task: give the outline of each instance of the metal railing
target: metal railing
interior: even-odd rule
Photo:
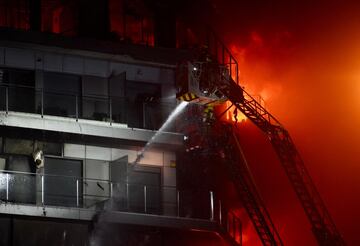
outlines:
[[[242,233],[242,223],[240,217],[238,216],[232,211],[228,209],[222,204],[221,200],[218,200],[218,202],[215,208],[219,211],[216,213],[218,217],[216,219],[223,233],[225,233],[238,245],[242,245],[243,240]]]
[[[218,36],[211,28],[207,28],[207,38],[206,42],[205,42],[208,48],[208,51],[212,56],[219,64],[220,65],[226,68],[229,74],[234,81],[238,84],[239,84],[239,68],[237,60],[235,58],[232,53]]]
[[[107,122],[111,125],[113,123],[119,123],[126,124],[130,127],[158,130],[176,105],[168,103],[160,102],[131,101],[126,98],[111,96],[111,97],[96,95],[85,95],[81,96],[75,94],[59,92],[47,91],[43,89],[37,89],[33,87],[4,85],[0,85],[0,110],[7,113],[11,111],[38,114],[40,114],[42,118],[44,115],[66,117],[77,119],[83,119]]]
[[[0,173],[0,200],[4,202],[18,204],[28,204],[40,206],[52,206],[90,209],[96,211],[118,211],[162,215],[195,219],[203,219],[217,223],[224,232],[237,243],[241,246],[242,238],[242,228],[240,219],[233,213],[222,206],[221,201],[217,199],[213,191],[203,190],[180,190],[173,186],[156,186],[138,183],[122,182],[112,182],[108,180],[95,179],[71,176],[65,176],[1,170]]]
[[[99,210],[108,209],[141,213],[166,214],[182,217],[199,218],[214,220],[214,192],[202,190],[198,191],[184,190],[180,191],[174,186],[157,186],[137,183],[123,182],[114,182],[107,180],[95,179],[70,176],[30,173],[26,172],[8,171],[4,170],[0,172],[0,199],[7,202],[42,205],[49,205],[65,207],[75,207]],[[197,212],[194,203],[202,205],[201,210],[206,212],[206,214]],[[204,197],[203,201],[199,201],[199,197]]]

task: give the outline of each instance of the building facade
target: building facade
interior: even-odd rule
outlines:
[[[179,187],[177,175],[178,157],[184,153],[184,134],[176,130],[179,118],[162,128],[164,123],[177,106],[175,76],[177,62],[191,55],[186,51],[168,48],[160,48],[74,37],[4,28],[0,32],[0,166],[1,173],[0,192],[0,215],[1,245],[198,245],[241,244],[241,224],[237,217],[227,213],[213,190],[206,187]]]

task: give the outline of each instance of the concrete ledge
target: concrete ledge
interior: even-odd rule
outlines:
[[[219,228],[217,223],[209,220],[176,217],[157,215],[134,213],[113,211],[109,211],[98,213],[94,210],[88,209],[65,207],[45,206],[29,205],[9,203],[0,203],[0,214],[7,214],[27,216],[45,217],[50,218],[68,219],[90,221],[93,219],[95,214],[103,221],[111,223],[116,223],[132,225],[152,226],[192,230],[212,231],[217,232]]]
[[[89,120],[80,119],[77,121],[73,118],[50,116],[43,116],[36,114],[16,112],[8,112],[0,111],[0,126],[7,126],[52,131],[83,135],[129,140],[147,143],[156,132],[151,130],[133,128],[129,128],[126,124],[113,123]],[[183,143],[183,136],[182,134],[167,132],[162,132],[154,141],[155,144],[168,144],[177,146],[181,146]]]
[[[130,213],[122,212],[106,212],[101,213],[101,219],[107,222],[127,224],[140,225],[153,226],[164,227],[168,227],[182,229],[200,230],[209,231],[217,231],[218,227],[217,223],[209,220],[188,218],[153,215],[147,214]]]

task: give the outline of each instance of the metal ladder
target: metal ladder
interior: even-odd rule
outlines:
[[[228,136],[228,141],[225,148],[226,150],[226,155],[230,157],[226,162],[227,169],[232,177],[236,189],[240,199],[258,234],[263,245],[268,246],[284,245],[279,235],[259,194],[249,169],[244,155],[235,132],[231,125],[225,125],[226,132],[225,135]]]
[[[250,120],[265,133],[266,133],[273,147],[276,152],[283,167],[312,226],[312,230],[320,246],[341,246],[345,244],[321,198],[308,172],[305,167],[304,163],[293,142],[288,132],[275,117],[271,115],[268,111],[242,88],[229,76],[223,76],[222,81],[219,81],[218,88],[233,104],[237,108]]]
[[[216,85],[219,89],[233,104],[237,108],[250,120],[267,135],[278,157],[301,204],[312,226],[312,230],[320,246],[341,246],[346,245],[341,235],[337,229],[308,172],[300,155],[288,132],[275,117],[270,114],[267,110],[239,85],[238,66],[238,62],[218,36],[210,29],[208,32],[207,44],[209,52],[216,62],[227,70],[227,73],[223,73]]]

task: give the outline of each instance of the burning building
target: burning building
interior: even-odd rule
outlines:
[[[237,121],[241,113],[264,132],[273,146],[309,220],[319,245],[345,245],[323,203],[287,131],[278,120],[267,111],[262,104],[241,87],[238,63],[229,50],[209,27],[200,30],[178,15],[187,3],[161,1],[96,0],[92,1],[41,1],[5,1],[0,1],[0,96],[0,154],[1,182],[0,227],[3,245],[240,245],[244,242],[243,222],[239,211],[245,210],[262,245],[283,245],[282,239],[265,206],[249,170],[233,120]]]

